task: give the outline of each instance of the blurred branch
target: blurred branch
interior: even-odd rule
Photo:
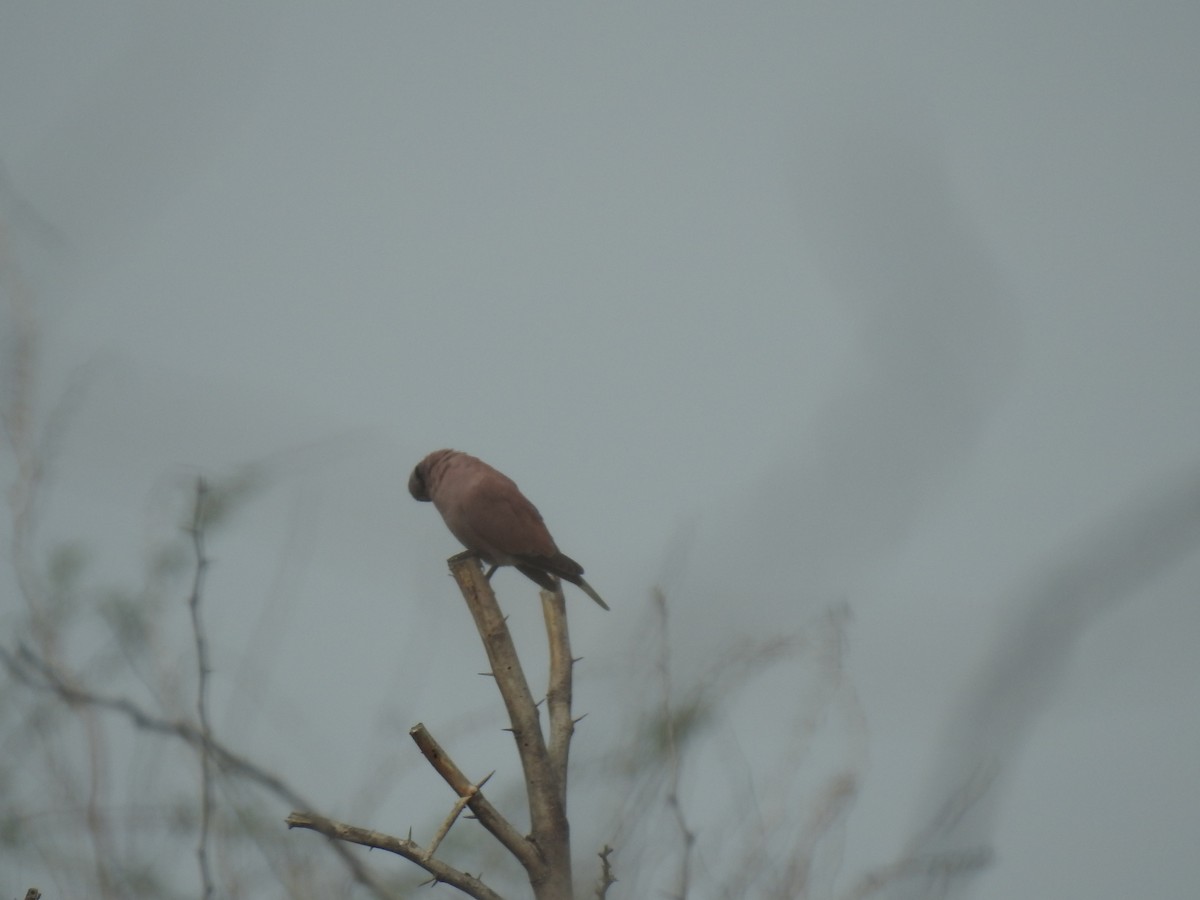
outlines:
[[[200,602],[208,561],[205,550],[205,533],[204,529],[207,488],[205,480],[201,477],[196,480],[192,520],[189,528],[195,560],[192,585],[188,603],[194,640],[198,676],[196,707],[202,741],[200,749],[201,775],[201,800],[200,835],[196,852],[204,898],[212,897],[214,888],[208,857],[208,846],[213,800],[210,753],[208,749],[211,736],[207,707],[207,691],[209,668],[206,636],[200,618]]]
[[[987,867],[993,858],[988,848],[978,848],[974,850],[924,857],[912,857],[875,869],[863,876],[849,892],[843,896],[844,900],[863,900],[905,878],[918,877],[923,879],[946,882],[966,874],[976,873]]]
[[[0,216],[0,294],[7,302],[9,323],[3,330],[3,395],[0,399],[0,428],[16,462],[17,476],[6,492],[13,524],[12,541],[12,561],[19,586],[36,630],[43,631],[42,612],[36,605],[38,593],[34,588],[27,562],[27,549],[31,541],[36,500],[44,476],[44,454],[40,453],[33,423],[38,346],[38,331],[31,292],[22,277],[10,239],[11,233],[6,216]],[[5,194],[10,191],[6,171],[0,165],[0,188]]]
[[[662,691],[662,715],[668,772],[668,784],[667,803],[673,814],[682,839],[683,851],[680,866],[678,900],[686,900],[690,889],[691,869],[691,859],[696,837],[687,822],[679,796],[682,764],[675,729],[676,716],[672,708],[672,693],[670,669],[669,614],[665,592],[656,588],[653,595],[660,622],[660,640],[658,666]]]
[[[176,738],[208,754],[211,760],[228,774],[240,777],[258,785],[296,808],[314,808],[280,777],[234,752],[189,722],[182,720],[171,720],[149,713],[128,698],[107,696],[79,686],[56,666],[49,663],[25,645],[20,645],[16,653],[0,645],[0,662],[13,678],[31,688],[52,692],[70,706],[82,705],[92,709],[112,712],[124,717],[140,730]],[[392,894],[376,882],[363,864],[339,842],[333,841],[331,846],[357,881],[365,887],[379,900],[390,900]]]
[[[10,241],[11,231],[2,205],[0,205],[0,295],[6,297],[12,324],[7,330],[5,351],[6,363],[5,380],[12,385],[10,394],[0,406],[0,425],[17,461],[20,474],[19,483],[31,483],[36,481],[37,456],[33,439],[32,417],[37,353],[37,329],[33,306],[33,295],[23,277]],[[0,197],[9,192],[7,174],[0,163]],[[21,511],[23,498],[13,497],[17,512]]]
[[[629,701],[633,738],[605,775],[607,782],[629,786],[616,817],[624,877],[639,880],[634,893],[659,896],[780,897],[825,896],[828,892],[813,885],[818,879],[830,884],[842,861],[845,823],[856,797],[861,711],[847,673],[845,656],[848,609],[840,604],[823,611],[802,626],[762,638],[726,639],[688,675],[681,675],[677,660],[679,623],[671,618],[671,597],[659,587],[651,592],[645,618],[621,665],[632,668],[641,682],[653,682],[657,689]],[[740,709],[753,693],[777,699],[769,713],[781,728],[793,730],[747,748]],[[818,784],[802,765],[818,732],[841,726],[850,732],[835,759],[822,752],[816,764],[837,766]],[[701,823],[685,797],[691,797],[691,761],[702,755],[707,766],[720,765],[723,778],[702,788],[709,813]],[[759,681],[777,668],[769,683]]]
[[[11,515],[10,562],[18,593],[25,604],[29,628],[42,654],[56,660],[62,640],[61,609],[54,609],[54,601],[71,595],[66,589],[56,593],[53,565],[47,579],[37,569],[33,550],[37,510],[46,486],[46,475],[66,403],[59,403],[45,426],[36,427],[39,336],[34,293],[25,280],[13,243],[9,217],[14,214],[27,226],[32,223],[47,233],[47,226],[13,189],[4,166],[0,163],[0,298],[5,299],[8,313],[0,330],[0,431],[16,463],[16,477],[6,492]],[[79,718],[86,734],[87,776],[84,819],[92,846],[97,891],[104,898],[116,896],[110,863],[114,857],[111,825],[106,815],[108,760],[104,733],[91,708],[84,706],[70,710]],[[51,746],[44,758],[48,767],[61,777],[70,748]],[[58,777],[56,787],[76,801],[77,795],[71,780]]]
[[[1200,463],[1195,463],[1145,488],[1067,547],[1056,550],[1014,593],[1006,607],[1015,613],[976,675],[967,685],[935,763],[926,808],[922,813],[905,858],[868,876],[852,897],[856,899],[884,888],[892,900],[923,900],[964,896],[972,879],[988,861],[1001,790],[1009,764],[1067,666],[1074,643],[1100,614],[1131,598],[1163,571],[1196,553],[1200,545]]]
[[[849,772],[832,778],[814,804],[812,810],[793,845],[789,861],[782,867],[780,896],[807,896],[811,890],[811,884],[818,852],[826,838],[833,833],[838,822],[842,821],[852,805],[857,794],[857,778]]]

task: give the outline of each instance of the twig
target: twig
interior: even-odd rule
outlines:
[[[671,705],[670,649],[668,635],[669,616],[666,594],[657,588],[654,592],[655,605],[660,617],[660,634],[659,669],[662,688],[662,712],[669,777],[667,802],[673,813],[682,838],[683,852],[680,868],[680,879],[677,900],[686,900],[690,889],[691,859],[696,836],[689,827],[680,800],[680,788],[682,763],[676,736],[674,715]]]
[[[472,783],[422,724],[418,723],[410,729],[410,735],[428,761],[460,798],[464,799],[478,820],[521,864],[529,873],[544,865],[535,848],[484,796],[479,789],[491,776],[482,780],[478,785]]]
[[[188,602],[194,639],[198,677],[196,708],[201,735],[204,739],[200,747],[201,777],[201,801],[200,834],[196,853],[203,887],[202,897],[209,898],[215,892],[208,856],[208,843],[213,803],[213,791],[210,755],[208,749],[211,732],[207,708],[207,690],[209,669],[206,637],[200,619],[200,603],[205,574],[209,563],[205,550],[205,534],[204,530],[206,503],[208,489],[205,481],[201,476],[196,482],[192,520],[188,529],[191,536],[195,563],[192,586]]]
[[[873,870],[862,876],[853,888],[844,896],[845,900],[863,900],[899,880],[916,876],[934,877],[944,879],[980,870],[988,866],[992,858],[991,849],[984,847],[937,855],[907,858]]]
[[[426,851],[414,841],[350,825],[310,813],[293,812],[286,819],[287,827],[308,829],[323,834],[334,842],[346,842],[394,853],[409,860],[427,871],[435,881],[450,885],[478,900],[505,900],[502,896],[492,890],[476,877],[460,871],[437,859],[426,855]]]
[[[597,900],[605,900],[609,887],[618,880],[612,873],[610,858],[615,849],[606,843],[598,855],[601,861],[601,875],[595,893]]]
[[[495,774],[495,769],[479,782],[471,787],[470,791],[457,799],[450,812],[434,836],[425,852],[426,859],[431,858],[463,811],[482,786]]]
[[[61,434],[66,424],[71,400],[81,388],[74,376],[60,401],[54,403],[42,428],[36,427],[37,379],[40,346],[34,291],[22,275],[18,253],[10,239],[13,232],[7,214],[15,212],[23,230],[30,226],[44,237],[54,231],[14,189],[6,171],[0,163],[0,194],[5,202],[5,217],[0,220],[0,296],[8,307],[3,373],[6,388],[0,404],[0,439],[10,448],[17,470],[6,495],[11,514],[8,556],[19,596],[24,600],[33,637],[43,653],[53,659],[61,648],[63,622],[46,595],[47,585],[37,570],[39,557],[34,547],[39,510]],[[83,817],[94,852],[95,888],[103,898],[116,896],[109,867],[114,854],[105,796],[108,758],[105,737],[90,709],[73,709],[85,730],[88,771]],[[45,759],[48,770],[61,774],[68,764],[57,747],[51,747]],[[57,778],[61,788],[77,803],[78,795],[74,779]]]
[[[852,805],[857,792],[856,778],[851,773],[843,773],[831,779],[818,799],[812,805],[812,810],[801,830],[788,862],[780,874],[778,891],[781,896],[808,896],[810,892],[810,881],[818,848],[823,838],[833,830],[837,822],[842,821]]]

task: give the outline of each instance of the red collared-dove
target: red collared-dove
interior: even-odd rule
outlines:
[[[524,496],[513,481],[486,463],[470,455],[449,449],[431,452],[414,469],[408,483],[409,492],[417,501],[432,501],[452,534],[470,551],[491,567],[488,576],[499,566],[512,565],[545,590],[556,590],[555,576],[576,585],[604,609],[610,608],[584,579],[582,566],[561,552],[556,545],[536,507]]]

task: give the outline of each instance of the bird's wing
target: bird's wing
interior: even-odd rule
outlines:
[[[481,479],[470,500],[471,523],[479,538],[496,551],[510,557],[523,558],[551,558],[558,554],[558,550],[537,509],[519,490],[511,480],[502,477]]]

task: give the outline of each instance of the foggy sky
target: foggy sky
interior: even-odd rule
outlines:
[[[1038,588],[1073,561],[1071,589],[1090,597],[1094,535],[1121,535],[1126,512],[1191,470],[1200,447],[1200,114],[1200,9],[1183,4],[606,4],[595,7],[107,3],[42,2],[0,10],[0,213],[40,322],[39,416],[69,407],[42,536],[84,541],[101,579],[132,581],[154,533],[172,524],[164,494],[190,475],[262,463],[265,489],[217,546],[208,597],[222,722],[332,810],[353,810],[361,775],[402,752],[406,727],[457,696],[473,711],[494,702],[475,677],[480,656],[442,564],[457,547],[428,508],[407,498],[407,472],[429,450],[448,445],[478,455],[517,480],[614,610],[609,616],[574,602],[579,702],[600,734],[622,720],[619,661],[649,620],[650,587],[667,589],[680,676],[697,673],[724,640],[794,631],[843,603],[850,609],[848,670],[867,726],[861,793],[849,819],[840,887],[918,840],[977,689],[992,673],[1020,697],[1020,739],[1003,746],[1004,779],[980,838],[996,852],[972,897],[1189,897],[1200,877],[1197,555],[1184,544],[1170,560],[1134,552],[1136,577],[1051,641]],[[400,822],[429,785],[418,769],[379,801],[378,819]],[[735,727],[771,735],[779,693],[741,700]],[[495,578],[516,627],[537,631],[536,610],[521,604],[519,574]],[[724,776],[712,759],[693,785],[698,825],[716,830],[720,810],[705,810],[705,782]],[[1045,637],[1047,670],[1002,664]],[[484,745],[463,753],[463,768],[492,769]]]

